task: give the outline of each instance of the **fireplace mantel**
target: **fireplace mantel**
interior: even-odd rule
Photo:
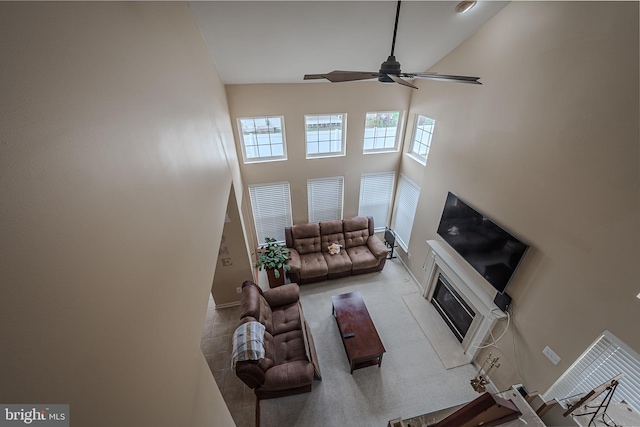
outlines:
[[[465,261],[444,242],[433,240],[427,240],[430,249],[424,267],[426,274],[423,284],[424,296],[430,303],[436,286],[439,274],[443,275],[476,313],[474,319],[461,344],[465,355],[471,361],[482,346],[491,341],[490,332],[498,321],[508,316],[493,303],[493,296],[484,288],[489,285],[483,284],[484,278],[467,266]]]

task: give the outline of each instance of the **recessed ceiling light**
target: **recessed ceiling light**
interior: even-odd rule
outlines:
[[[476,1],[468,1],[467,0],[459,2],[455,8],[455,11],[459,13],[464,13],[468,11],[476,5]]]

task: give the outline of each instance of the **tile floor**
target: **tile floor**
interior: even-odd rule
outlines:
[[[255,427],[255,393],[239,379],[231,369],[231,342],[233,333],[239,322],[240,306],[216,310],[212,298],[210,297],[201,343],[201,348],[229,410],[235,422],[237,427]]]

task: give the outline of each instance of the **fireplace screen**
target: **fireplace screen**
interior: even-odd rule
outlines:
[[[447,281],[443,275],[439,273],[438,281],[431,301],[432,303],[461,343],[462,342],[476,314]]]

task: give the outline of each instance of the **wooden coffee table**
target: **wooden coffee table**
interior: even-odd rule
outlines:
[[[381,366],[382,359],[385,349],[382,343],[360,293],[361,292],[354,292],[332,296],[333,310],[347,355],[350,364],[351,374],[356,369],[374,365]]]

